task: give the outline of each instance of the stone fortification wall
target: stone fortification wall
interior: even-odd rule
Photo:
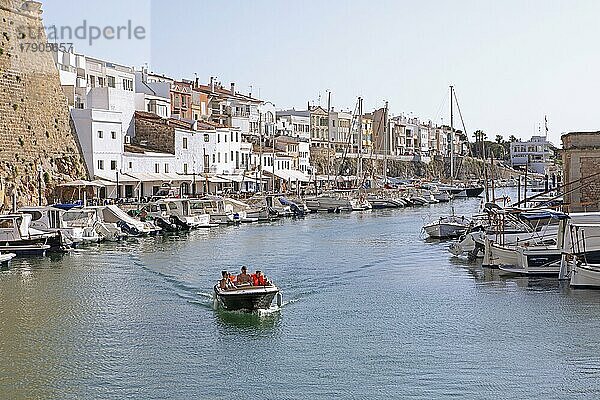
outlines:
[[[38,192],[38,176],[42,179],[43,202],[50,200],[58,183],[87,176],[76,134],[71,122],[66,97],[61,89],[59,77],[51,52],[47,49],[34,51],[26,45],[31,42],[46,43],[41,17],[41,4],[33,1],[0,0],[0,177],[3,183],[0,189],[0,204],[9,205],[15,192],[19,203],[23,205],[37,204]],[[29,36],[32,32],[41,38],[36,40]]]

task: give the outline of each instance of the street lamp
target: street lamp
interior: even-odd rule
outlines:
[[[38,178],[38,205],[41,206],[42,206],[42,176],[43,170],[41,165],[39,165],[37,166]]]

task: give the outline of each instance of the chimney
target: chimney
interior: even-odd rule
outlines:
[[[307,110],[310,111],[310,101],[307,101]]]
[[[214,77],[211,76],[210,79],[210,88],[211,92],[214,92],[214,85],[215,85],[214,81]]]
[[[236,83],[232,82],[230,88],[232,96],[233,95],[235,95],[235,84]]]
[[[199,79],[196,75],[195,79],[195,83],[194,88],[198,88],[199,86]]]

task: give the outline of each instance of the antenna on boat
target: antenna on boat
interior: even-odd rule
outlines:
[[[454,142],[454,136],[453,113],[453,85],[450,85],[450,129],[451,133],[450,134],[450,179],[451,185],[453,184],[454,172],[454,148],[453,150]]]

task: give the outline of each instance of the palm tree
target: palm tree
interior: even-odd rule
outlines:
[[[476,143],[478,142],[482,143],[478,147],[477,144],[476,144],[476,148],[479,147],[478,154],[481,158],[485,158],[485,153],[484,155],[485,150],[484,143],[487,138],[487,135],[481,130],[476,130],[473,135],[475,138]]]
[[[498,134],[497,134],[495,139],[496,143],[501,144],[504,142],[504,139],[502,135]]]

